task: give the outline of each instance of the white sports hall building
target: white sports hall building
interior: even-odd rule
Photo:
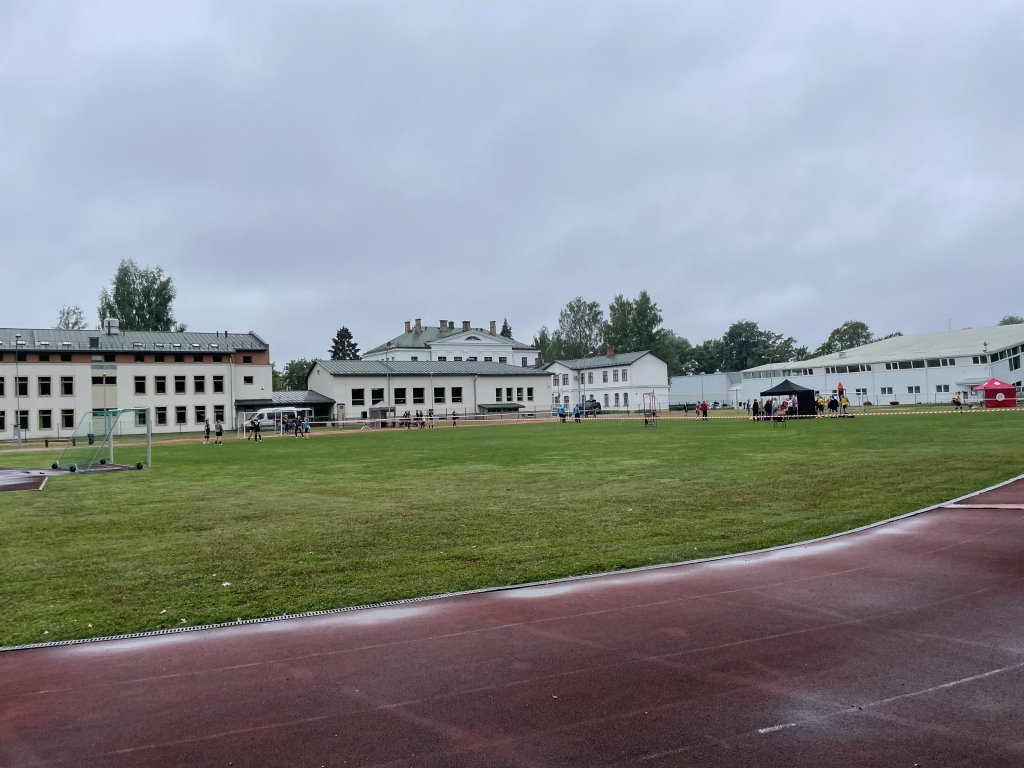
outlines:
[[[742,371],[739,402],[757,399],[761,392],[786,379],[826,395],[836,392],[841,382],[852,404],[902,404],[950,402],[958,391],[966,402],[976,402],[982,399],[972,388],[994,377],[1015,385],[1020,393],[1022,385],[1021,353],[1024,346],[1024,324],[1019,324],[893,337],[844,351],[794,363],[764,365]]]

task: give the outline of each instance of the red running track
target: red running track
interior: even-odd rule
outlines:
[[[310,618],[189,633],[0,653],[0,766],[818,766],[1023,766],[1024,752],[1024,483],[1018,482],[969,501],[1003,505],[992,509],[941,509],[818,543],[731,559]]]

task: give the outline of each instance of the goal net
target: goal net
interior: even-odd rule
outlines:
[[[643,399],[642,409],[645,426],[653,427],[657,426],[658,414],[658,408],[656,394],[653,392],[644,392]]]
[[[149,408],[98,410],[86,412],[69,438],[55,466],[72,471],[88,471],[106,467],[135,467],[150,466],[152,437]]]

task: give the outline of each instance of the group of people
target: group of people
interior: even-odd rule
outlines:
[[[417,410],[414,415],[408,410],[403,413],[398,426],[410,429],[414,426],[419,429],[428,428],[433,428],[435,416],[433,409],[429,409],[425,416],[422,410]],[[453,412],[453,426],[456,426],[456,418]]]
[[[223,436],[224,426],[221,418],[217,418],[214,426],[215,442],[214,444],[219,445],[223,445]],[[206,418],[204,428],[204,444],[209,444],[211,435],[211,424],[209,419]]]
[[[798,416],[798,409],[796,397],[783,399],[771,398],[746,402],[746,409],[751,415],[753,421],[764,421],[786,417]]]
[[[706,401],[702,400],[694,405],[694,414],[697,419],[703,420],[707,420],[709,407]],[[684,415],[688,414],[690,405],[684,401],[682,408]]]
[[[282,435],[293,433],[296,439],[309,439],[310,427],[308,419],[304,417],[287,417],[282,420]],[[247,423],[247,441],[262,442],[262,430],[261,419],[257,416],[253,416]],[[220,443],[222,432],[222,426],[219,419],[217,437]],[[209,437],[209,422],[207,422],[206,433]]]

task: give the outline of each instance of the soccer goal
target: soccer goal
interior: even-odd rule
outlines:
[[[642,394],[643,400],[642,407],[645,427],[656,427],[658,419],[657,400],[656,396],[654,392],[646,392]]]
[[[74,472],[84,472],[105,469],[140,468],[151,466],[152,429],[150,408],[133,408],[113,410],[97,410],[86,412],[67,442],[63,451],[53,467]]]

